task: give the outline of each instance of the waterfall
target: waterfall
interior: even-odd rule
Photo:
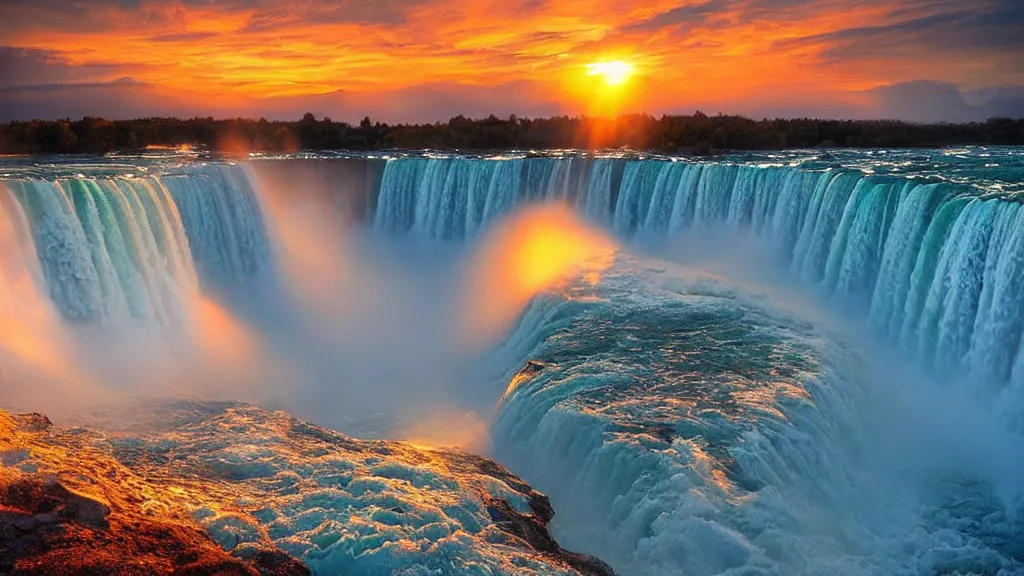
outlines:
[[[869,326],[941,374],[964,377],[994,395],[1024,379],[1024,337],[1024,209],[1015,202],[981,198],[968,187],[942,182],[910,180],[840,169],[815,170],[649,160],[536,158],[500,160],[410,158],[389,160],[385,170],[374,227],[385,233],[409,233],[435,239],[466,239],[476,234],[480,227],[519,204],[533,201],[570,202],[581,214],[605,224],[622,237],[660,237],[681,232],[718,228],[756,236],[772,248],[780,267],[806,285],[815,286],[845,306],[864,312]]]
[[[366,207],[359,215],[376,233],[452,241],[469,241],[502,215],[527,202],[561,202],[629,240],[716,229],[755,237],[770,249],[780,269],[862,314],[872,329],[941,374],[965,380],[986,396],[1006,395],[1024,382],[1024,207],[1012,201],[982,197],[965,185],[864,174],[860,171],[608,158],[393,158],[359,183],[357,194]],[[6,181],[1,202],[8,237],[16,231],[39,284],[66,319],[75,322],[119,322],[133,319],[171,325],[178,320],[183,296],[201,289],[228,297],[243,294],[274,269],[253,173],[245,166],[214,164],[189,166],[170,174],[131,178],[14,179]]]
[[[928,572],[1016,570],[1020,561],[1018,503],[988,500],[987,491],[1019,499],[1019,433],[1024,430],[1024,204],[936,178],[906,178],[842,168],[588,157],[469,158],[451,156],[345,160],[344,170],[329,159],[190,164],[126,176],[20,177],[0,181],[0,356],[6,402],[18,381],[29,398],[64,396],[66,391],[38,394],[40,381],[77,382],[78,368],[106,384],[139,381],[160,392],[162,382],[223,390],[225,395],[270,381],[272,390],[332,413],[360,405],[334,378],[371,380],[374,387],[408,386],[408,375],[388,360],[407,354],[419,389],[449,378],[447,347],[443,330],[453,315],[446,305],[419,317],[421,302],[391,288],[417,276],[393,275],[377,240],[401,236],[412,242],[474,243],[495,223],[529,203],[560,203],[619,237],[624,245],[708,238],[698,245],[713,253],[725,234],[755,244],[756,256],[864,323],[881,343],[934,373],[937,387],[923,387],[899,370],[876,379],[890,364],[862,361],[860,350],[762,296],[762,292],[625,252],[581,298],[570,290],[516,303],[517,323],[473,386],[499,372],[507,387],[489,432],[493,452],[551,496],[569,534],[603,556],[646,575],[681,570],[832,573],[849,565],[868,573],[897,573],[906,566]],[[567,247],[557,234],[540,234],[547,239],[517,267],[483,250],[487,277],[505,285],[534,273],[538,256]],[[184,345],[150,350],[137,325],[173,329],[191,323]],[[130,325],[102,346],[79,346],[101,332],[66,324]],[[263,281],[302,279],[298,291],[262,292]],[[325,303],[290,315],[288,296],[303,304],[307,294]],[[371,334],[368,348],[355,347],[340,327]],[[364,259],[388,265],[380,279],[357,265]],[[103,352],[116,356],[116,378],[108,378]],[[323,381],[330,396],[306,390],[308,380]],[[338,300],[360,313],[333,313]],[[22,378],[39,369],[55,378]],[[965,394],[982,406],[961,406]],[[408,402],[428,398],[418,389]]]
[[[495,219],[507,213],[515,206],[529,201],[562,202],[576,205],[596,219],[603,219],[608,212],[609,196],[612,189],[612,164],[606,161],[595,161],[592,171],[584,161],[549,158],[519,159],[406,158],[389,161],[386,165],[372,222],[376,229],[386,234],[411,232],[420,236],[440,240],[465,240],[473,237]]]
[[[213,291],[243,286],[269,264],[269,252],[256,201],[244,170],[231,165],[204,168],[184,176],[133,178],[73,178],[50,181],[40,179],[6,180],[2,205],[8,221],[16,223],[15,230],[23,228],[32,241],[20,240],[41,271],[39,282],[64,317],[72,322],[93,323],[137,321],[168,327],[179,327],[183,321],[185,302],[199,292],[201,285]]]
[[[225,295],[236,295],[247,287],[253,279],[260,278],[270,273],[270,247],[251,176],[244,168],[233,165],[213,165],[196,168],[185,175],[167,177],[162,179],[179,213],[188,238],[198,275],[204,288]]]

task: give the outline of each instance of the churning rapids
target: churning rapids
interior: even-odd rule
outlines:
[[[551,531],[561,546],[601,558],[621,575],[1016,575],[1024,571],[1024,149],[786,152],[702,161],[642,156],[596,157],[573,153],[476,158],[426,154],[253,158],[240,164],[176,156],[0,159],[0,406],[80,418],[102,429],[104,415],[139,398],[251,401],[360,438],[407,439],[404,448],[323,448],[314,464],[284,453],[300,442],[260,428],[291,417],[241,404],[219,420],[191,422],[193,436],[164,436],[164,428],[119,439],[121,450],[159,452],[230,468],[237,496],[259,499],[245,521],[221,515],[208,500],[194,502],[194,517],[228,550],[264,536],[321,574],[575,574],[573,567],[509,548],[486,512],[489,492],[528,512],[527,491],[511,479],[457,473],[453,448],[443,466],[422,470],[414,446],[447,446],[488,455],[549,496],[556,512]],[[301,480],[325,478],[306,494]]]

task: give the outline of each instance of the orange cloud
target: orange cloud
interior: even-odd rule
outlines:
[[[245,116],[279,108],[295,115],[305,99],[332,94],[347,97],[348,108],[335,101],[338,116],[382,97],[428,85],[457,85],[469,90],[513,84],[531,86],[526,102],[558,102],[569,113],[593,112],[595,99],[607,97],[584,71],[594,61],[625,60],[637,68],[629,91],[619,94],[613,107],[598,106],[598,112],[666,112],[700,106],[740,112],[764,101],[807,105],[832,99],[854,106],[853,93],[891,84],[926,78],[951,82],[969,89],[1021,82],[1024,66],[1018,56],[1024,45],[1018,33],[1024,16],[1017,0],[978,0],[969,9],[918,0],[650,0],[641,4],[609,0],[354,0],[230,0],[214,3],[191,0],[98,0],[70,5],[62,0],[38,0],[32,3],[0,3],[0,44],[41,51],[91,81],[106,82],[127,76],[176,99],[209,109],[211,101]],[[438,109],[435,120],[460,112]]]

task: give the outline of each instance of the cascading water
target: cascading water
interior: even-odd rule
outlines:
[[[753,233],[770,243],[781,264],[800,281],[820,287],[839,301],[866,311],[871,325],[942,374],[969,376],[999,390],[1011,385],[1010,375],[1018,363],[1024,312],[1018,287],[1024,247],[1020,203],[971,196],[967,187],[946,183],[922,183],[841,170],[804,171],[787,168],[599,159],[588,166],[588,177],[571,180],[572,162],[547,158],[509,161],[419,158],[391,160],[385,172],[375,226],[388,233],[407,231],[429,238],[448,240],[470,238],[478,229],[463,222],[490,222],[516,205],[533,200],[568,201],[597,222],[609,222],[620,237],[669,235],[688,230],[723,228],[739,233]],[[619,189],[612,190],[616,163],[622,172]],[[479,196],[485,198],[483,213],[477,213]]]
[[[932,374],[926,387],[912,383],[916,375],[885,380],[886,367],[757,289],[646,259],[623,254],[591,293],[548,294],[534,299],[495,356],[501,378],[491,451],[553,497],[567,543],[608,558],[623,574],[856,574],[1023,573],[1020,434],[1024,429],[1024,206],[1015,199],[1012,177],[989,195],[936,174],[866,174],[873,157],[856,156],[844,166],[738,158],[730,163],[575,157],[520,158],[402,157],[357,170],[356,192],[336,193],[357,204],[324,217],[350,216],[388,240],[469,245],[518,207],[535,202],[563,204],[626,241],[643,245],[706,237],[712,257],[725,238],[753,240],[757,253],[796,284],[810,287]],[[292,174],[258,193],[259,177],[283,168],[268,161],[245,166],[218,163],[178,166],[148,174],[7,178],[0,189],[0,237],[3,260],[0,305],[35,295],[74,326],[140,324],[171,330],[190,325],[196,299],[211,293],[231,306],[279,275],[296,274],[278,256],[270,230],[283,230],[264,193],[286,206]],[[947,427],[906,407],[915,403],[948,419],[947,405],[965,408]],[[312,231],[301,231],[291,252],[314,249]],[[322,298],[346,297],[319,286]],[[337,161],[370,166],[370,159]]]
[[[28,222],[23,209],[8,189],[0,182],[0,254],[4,281],[0,286],[2,309],[6,312],[15,310],[22,301],[30,294],[35,294],[43,278]]]
[[[776,268],[821,293],[852,316],[866,316],[868,327],[912,356],[949,389],[945,393],[916,383],[920,377],[848,351],[840,336],[817,336],[789,312],[767,306],[757,297],[712,279],[666,282],[644,280],[664,267],[621,258],[592,299],[541,299],[534,302],[502,351],[530,360],[521,371],[511,370],[492,431],[494,453],[551,495],[564,516],[557,533],[568,544],[602,556],[625,574],[1016,574],[1024,572],[1024,549],[1011,543],[1024,535],[1020,458],[1023,291],[1021,205],[1008,199],[983,197],[962,184],[869,175],[859,170],[603,159],[593,162],[585,178],[546,180],[552,159],[526,159],[513,168],[532,191],[519,191],[513,202],[566,202],[626,240],[671,242],[671,237],[753,237]],[[383,183],[401,173],[415,184],[411,163],[427,173],[433,160],[391,160]],[[443,240],[469,238],[460,229],[409,229],[416,236]],[[475,161],[445,159],[447,169],[473,170]],[[420,194],[412,219],[436,209]],[[469,198],[482,192],[467,187],[454,195]],[[402,196],[381,197],[381,211]]]
[[[269,273],[270,250],[258,204],[252,189],[251,181],[241,166],[210,166],[196,169],[185,175],[164,178],[164,185],[170,192],[182,224],[188,232],[189,245],[203,285],[212,291],[229,293]]]
[[[76,179],[53,182],[38,180],[15,181],[8,183],[30,215],[48,289],[54,301],[68,319],[81,322],[120,321],[130,318],[152,319],[168,325],[180,318],[180,299],[196,291],[196,280],[191,257],[186,253],[188,244],[181,221],[168,199],[167,189],[158,181]]]
[[[931,362],[944,362],[939,368],[980,375],[992,372],[1005,382],[1014,369],[1022,323],[1009,321],[1020,306],[1015,287],[1021,258],[1019,203],[971,196],[967,188],[947,183],[918,183],[839,170],[806,171],[786,168],[623,160],[409,158],[390,160],[385,169],[371,223],[377,230],[445,240],[467,240],[513,207],[531,201],[568,202],[596,221],[610,223],[619,235],[668,235],[691,229],[723,227],[738,233],[751,232],[770,241],[782,263],[801,281],[819,285],[842,300],[857,300],[868,312],[870,324]],[[211,165],[164,177],[39,180],[7,180],[6,185],[30,220],[48,290],[66,318],[78,321],[151,317],[167,323],[173,316],[177,294],[194,290],[197,275],[205,288],[221,292],[272,272],[269,244],[250,179],[239,166]],[[990,369],[989,352],[1003,359]]]

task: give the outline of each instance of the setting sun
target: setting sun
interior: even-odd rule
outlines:
[[[626,82],[632,75],[634,71],[633,65],[622,61],[612,61],[610,62],[600,62],[587,65],[588,74],[601,76],[607,85],[612,86],[617,86]]]

